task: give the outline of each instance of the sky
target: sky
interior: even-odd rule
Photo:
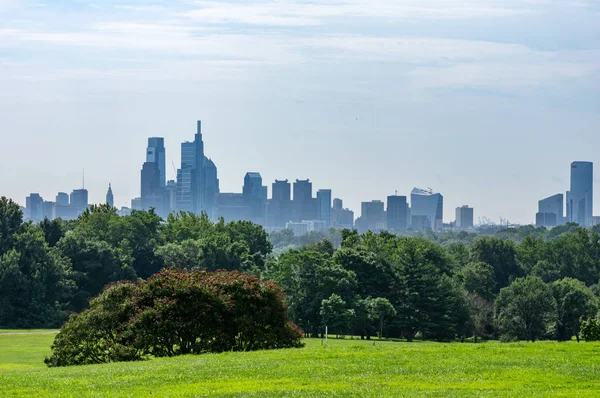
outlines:
[[[24,205],[26,195],[37,191],[47,200],[53,200],[57,192],[81,188],[83,169],[91,202],[103,202],[108,184],[112,184],[116,206],[129,206],[131,198],[139,196],[141,171],[148,136],[165,136],[169,180],[174,178],[180,159],[180,142],[193,139],[197,120],[202,120],[205,152],[217,164],[222,192],[240,192],[246,171],[259,171],[268,187],[276,179],[311,178],[314,190],[328,188],[359,216],[361,201],[383,200],[390,194],[409,195],[413,187],[431,188],[444,194],[444,221],[453,221],[455,207],[466,204],[475,207],[475,221],[484,216],[495,222],[504,219],[516,223],[534,223],[538,200],[569,189],[570,161],[596,161],[595,214],[600,215],[600,5],[597,0],[460,0],[179,1],[87,0],[48,1],[0,0],[0,193]]]

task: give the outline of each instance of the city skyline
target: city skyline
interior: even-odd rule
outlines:
[[[270,194],[268,185],[264,185],[260,172],[246,172],[241,192],[221,192],[216,164],[205,154],[202,130],[202,121],[198,120],[193,142],[185,141],[181,143],[181,168],[177,169],[172,161],[178,179],[166,181],[166,154],[164,137],[149,137],[147,141],[146,156],[141,168],[141,195],[131,199],[129,206],[122,206],[121,212],[126,212],[130,209],[154,209],[164,218],[172,211],[206,212],[211,219],[216,220],[222,217],[227,221],[240,220],[249,220],[264,226],[270,230],[287,227],[295,230],[347,226],[348,215],[352,221],[356,220],[356,228],[361,232],[387,230],[394,231],[431,229],[437,231],[447,228],[469,229],[476,225],[473,208],[464,204],[456,207],[455,218],[444,223],[444,199],[442,194],[431,189],[413,188],[410,197],[396,194],[387,196],[387,207],[382,200],[361,201],[361,212],[353,218],[341,204],[343,199],[332,196],[332,189],[318,188],[313,192],[313,181],[297,179],[292,185],[288,180],[274,180]],[[568,222],[575,222],[588,228],[595,224],[593,213],[593,162],[575,161],[570,164],[570,187],[564,196],[562,192],[538,201],[538,211],[535,215],[535,225],[552,227]],[[74,189],[69,198],[66,193],[58,192],[55,201],[44,201],[40,193],[31,193],[26,199],[27,217],[38,221],[45,216],[52,218],[72,218],[83,211],[88,204],[88,190]],[[110,182],[104,201],[114,207],[114,196]],[[310,225],[287,225],[311,221]],[[501,223],[511,221],[504,218]],[[339,216],[345,221],[339,223]],[[486,222],[490,219],[481,217]]]

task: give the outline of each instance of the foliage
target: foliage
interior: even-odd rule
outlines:
[[[213,273],[198,270],[188,271],[169,268],[140,283],[122,282],[110,286],[99,296],[92,301],[89,309],[72,316],[56,337],[52,350],[52,355],[46,359],[47,366],[62,366],[134,360],[138,360],[150,355],[157,357],[233,350],[240,351],[301,346],[301,332],[288,320],[282,293],[274,283],[262,282],[255,277],[237,272],[222,271]]]
[[[530,276],[525,278],[518,278],[509,286],[501,290],[496,302],[496,322],[501,333],[510,338],[528,339],[533,342],[543,336],[551,323],[555,320],[556,303],[552,295],[552,288],[543,282],[539,277]]]
[[[600,320],[596,318],[589,318],[585,320],[581,319],[581,334],[583,338],[586,342],[596,341],[600,341]]]
[[[556,304],[557,313],[555,330],[556,338],[560,341],[570,340],[573,334],[579,342],[580,336],[580,319],[595,316],[598,311],[598,306],[597,299],[589,288],[581,281],[571,278],[565,278],[551,284]]]
[[[324,327],[326,326],[331,327],[331,330],[337,332],[338,335],[343,334],[349,330],[355,317],[355,310],[346,308],[346,302],[341,297],[334,293],[329,298],[322,300],[320,312],[322,325]]]

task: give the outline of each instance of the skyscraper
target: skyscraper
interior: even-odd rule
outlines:
[[[88,191],[85,189],[77,189],[72,191],[70,195],[70,204],[75,207],[78,215],[82,214],[88,206],[89,202],[88,201]]]
[[[108,204],[111,208],[114,207],[114,198],[110,182],[109,184],[108,191],[107,190],[106,199],[106,204]]]
[[[466,205],[456,208],[456,227],[459,229],[464,229],[473,228],[474,224],[474,213],[473,208]]]
[[[408,205],[406,196],[401,196],[393,195],[387,197],[387,230],[395,232],[401,231],[405,231],[407,228],[407,223]]]
[[[194,199],[195,193],[195,180],[196,164],[195,149],[196,147],[194,142],[185,142],[181,144],[181,167],[177,172],[176,206],[177,210],[195,212],[195,203]]]
[[[291,185],[286,178],[286,180],[275,180],[272,184],[272,198],[267,201],[266,218],[266,226],[273,228],[284,228],[287,222],[291,221],[292,217],[291,212]]]
[[[411,193],[411,222],[412,228],[416,230],[427,229],[431,229],[438,232],[441,229],[443,220],[443,196],[439,193],[435,193],[431,190],[424,190],[415,187]]]
[[[567,220],[578,224],[583,227],[592,227],[593,205],[593,162],[588,162],[576,161],[571,164],[571,178],[570,191],[567,192]]]
[[[166,154],[164,144],[164,137],[149,137],[148,140],[148,145],[146,155],[146,162],[156,163],[159,171],[159,183],[161,188],[165,188],[166,176]]]
[[[44,211],[43,204],[44,202],[42,197],[37,193],[31,193],[30,196],[26,197],[26,211],[25,218],[32,221],[32,222],[36,223],[42,220]]]
[[[317,219],[326,223],[327,229],[331,224],[331,217],[332,195],[332,191],[329,189],[321,189],[317,191]]]
[[[293,221],[315,220],[317,217],[317,205],[316,201],[312,196],[312,184],[309,179],[303,180],[297,179],[293,185],[293,196],[292,205]]]
[[[335,228],[339,228],[350,229],[354,228],[354,212],[351,210],[343,208],[343,203],[342,199],[334,198],[333,203],[331,215],[331,225]]]
[[[181,167],[177,172],[176,206],[178,210],[189,211],[197,213],[206,212],[209,217],[214,218],[216,202],[216,197],[219,192],[219,181],[217,175],[217,168],[213,161],[204,155],[204,146],[201,128],[201,121],[197,121],[197,131],[192,142],[184,142],[181,146]]]
[[[386,215],[383,202],[379,200],[373,200],[373,201],[361,203],[361,216],[356,221],[356,226],[360,234],[368,231],[379,232],[385,229]]]
[[[536,226],[541,227],[552,228],[563,223],[564,213],[563,211],[564,207],[564,194],[557,194],[550,197],[543,199],[538,202],[538,212],[536,215]]]
[[[160,170],[157,163],[153,162],[144,162],[141,173],[141,205],[142,209],[147,210],[154,208],[157,214],[164,217],[168,215],[165,204],[166,202],[166,192],[164,188],[160,186]]]
[[[57,205],[64,206],[68,206],[69,204],[69,196],[68,194],[63,192],[59,192],[56,196],[56,197],[55,201]]]
[[[251,208],[251,213],[252,221],[258,224],[264,225],[265,209],[265,204],[266,200],[260,173],[256,172],[247,172],[244,178],[243,193],[245,204]]]

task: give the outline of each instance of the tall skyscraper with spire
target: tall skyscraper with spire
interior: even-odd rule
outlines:
[[[111,208],[114,207],[114,198],[111,186],[111,183],[109,183],[108,192],[107,190],[106,199],[106,204],[108,204]]]
[[[177,210],[190,211],[199,214],[205,211],[209,217],[214,218],[215,202],[216,195],[219,191],[219,181],[217,175],[217,168],[213,161],[205,156],[201,125],[201,121],[197,121],[197,130],[193,142],[184,142],[181,146],[181,167],[177,172],[176,203]]]

